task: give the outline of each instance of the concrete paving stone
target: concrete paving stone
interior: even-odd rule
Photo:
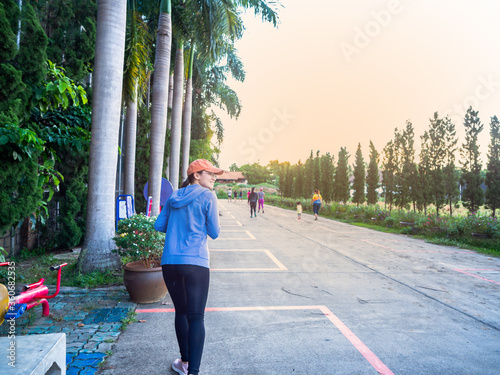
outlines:
[[[92,342],[96,344],[100,343],[101,342],[105,341],[106,338],[104,337],[99,336],[95,336],[89,339],[89,343]]]
[[[92,367],[90,367],[83,369],[80,373],[80,375],[93,375],[97,373],[98,369],[96,366],[96,368]]]
[[[99,353],[95,353],[93,354],[83,354],[79,355],[77,359],[82,360],[98,359],[102,359],[101,360],[105,357],[105,354]]]
[[[84,359],[86,360],[79,359],[80,356],[85,355],[91,355],[96,353],[90,353],[88,354],[79,354],[79,356],[74,358],[72,365],[73,366],[82,369],[89,366],[98,366],[98,364],[103,360],[98,358]],[[98,353],[101,354],[103,353]]]
[[[76,358],[76,354],[70,353],[66,353],[66,362],[67,366],[70,365],[74,358],[75,356]]]
[[[117,305],[121,308],[131,309],[135,309],[137,305],[136,303],[130,302],[119,302],[119,305]]]
[[[79,351],[79,354],[92,354],[96,352],[98,350],[95,348],[92,348],[88,349],[83,349]]]
[[[83,348],[83,347],[85,343],[81,342],[74,342],[72,343],[68,343],[66,344],[67,352],[70,349],[78,349],[76,350]]]
[[[115,343],[109,343],[103,342],[99,344],[97,349],[96,352],[102,353],[106,353],[106,352],[111,350],[114,344]]]
[[[99,329],[99,331],[108,331],[112,329],[115,324],[111,323],[103,323]]]
[[[46,333],[46,328],[42,327],[31,327],[27,329],[28,334],[39,334]]]
[[[48,328],[48,332],[50,333],[54,333],[61,332],[63,327],[59,326],[51,326]]]
[[[52,303],[51,307],[55,309],[62,309],[68,304],[65,302],[61,302],[57,301],[59,302]]]
[[[88,342],[83,345],[83,349],[95,349],[97,346],[96,342]]]
[[[115,316],[110,316],[105,319],[105,322],[111,323],[115,323],[120,322],[125,318],[126,318],[126,314],[125,316],[119,315],[113,315]]]
[[[64,328],[63,326],[61,332],[68,334],[68,333],[73,331],[74,329],[74,327],[69,326],[65,326]]]
[[[78,375],[81,369],[77,367],[72,366],[68,366],[66,371],[66,375]]]
[[[81,341],[86,341],[90,339],[92,336],[93,338],[94,333],[83,333],[78,335],[78,340]]]

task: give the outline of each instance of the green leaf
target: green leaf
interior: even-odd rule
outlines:
[[[59,88],[59,92],[62,93],[63,93],[71,88],[70,85],[69,85],[64,81],[60,81],[58,88]]]
[[[50,201],[52,199],[54,192],[54,188],[51,186],[47,187],[49,188],[49,195],[47,201]]]

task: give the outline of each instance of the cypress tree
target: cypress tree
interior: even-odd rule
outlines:
[[[314,185],[313,183],[314,188],[319,189],[321,189],[321,172],[319,150],[317,150],[316,155],[314,159]]]
[[[321,156],[321,178],[320,189],[323,199],[328,202],[332,200],[333,192],[333,187],[334,169],[333,160],[330,154],[327,151],[326,155]]]
[[[315,190],[314,183],[314,161],[313,152],[312,149],[309,158],[306,160],[304,168],[304,186],[303,190],[305,194],[305,196],[309,196],[312,195],[314,188]]]
[[[420,162],[418,166],[417,204],[418,204],[419,211],[423,210],[426,215],[427,212],[427,207],[430,203],[432,194],[431,189],[431,178],[430,153],[429,149],[430,145],[429,136],[427,130],[422,137],[421,135],[421,143]]]
[[[76,0],[39,0],[34,4],[37,15],[43,29],[48,38],[47,58],[59,66],[64,67],[67,75],[76,81],[80,81],[89,74],[94,57],[96,30],[97,5],[95,0],[88,0],[84,1]]]
[[[394,132],[393,149],[394,171],[394,191],[393,200],[395,205],[403,209],[404,204],[404,200],[408,195],[407,187],[403,178],[402,168],[403,152],[404,144],[403,146],[404,139],[402,133],[399,132],[397,127]]]
[[[449,117],[445,117],[443,120],[445,131],[445,138],[444,142],[446,151],[445,164],[443,171],[443,175],[445,196],[448,203],[451,217],[453,213],[453,205],[458,199],[458,175],[455,164],[456,145],[458,141],[456,134],[455,126]]]
[[[464,125],[466,134],[465,141],[462,145],[461,151],[462,161],[462,174],[461,179],[462,185],[465,185],[462,195],[462,200],[465,206],[471,213],[475,213],[483,203],[484,195],[481,185],[483,181],[481,174],[481,165],[478,137],[480,133],[483,129],[483,125],[478,116],[478,112],[469,107],[464,119]]]
[[[334,201],[339,202],[347,203],[350,197],[349,174],[348,165],[348,161],[349,155],[345,147],[341,147],[338,158],[337,168],[335,169],[334,186]]]
[[[433,202],[436,208],[437,217],[438,216],[441,208],[445,202],[445,191],[443,167],[445,163],[446,153],[445,137],[446,133],[445,125],[443,119],[439,118],[438,112],[435,112],[433,117],[430,121],[428,135],[429,133],[429,152],[430,174],[431,185],[430,186]]]
[[[300,198],[304,196],[303,193],[304,178],[303,173],[303,169],[304,167],[300,160],[299,160],[297,164],[293,167],[295,167],[295,176],[293,184],[293,194],[294,198]]]
[[[293,176],[292,169],[289,162],[284,162],[283,165],[283,185],[282,183],[283,188],[282,193],[284,197],[292,197],[293,185]],[[281,188],[281,183],[280,185],[280,190]]]
[[[39,22],[31,5],[25,2],[22,7],[21,16],[21,35],[19,51],[14,60],[17,69],[22,70],[23,81],[26,85],[27,89],[20,94],[25,103],[25,110],[28,114],[31,108],[30,103],[35,88],[41,86],[46,74],[46,63],[47,59],[46,50],[48,40]]]
[[[396,200],[396,204],[402,209],[407,209],[410,202],[412,202],[415,210],[416,197],[415,186],[416,181],[415,177],[416,171],[416,166],[414,160],[414,156],[415,152],[414,147],[414,132],[412,123],[408,120],[407,120],[405,128],[401,134],[396,129],[395,134],[395,152],[397,164],[397,181],[396,185],[397,189]]]
[[[367,191],[367,196],[366,196],[368,204],[373,204],[377,203],[378,199],[378,195],[377,190],[379,187],[379,170],[378,163],[379,155],[372,141],[371,140],[369,145],[370,151],[370,160],[368,168],[366,183]]]
[[[38,158],[42,152],[41,141],[35,132],[25,126],[22,122],[28,117],[31,108],[30,104],[35,87],[40,86],[45,74],[45,65],[46,59],[45,50],[47,42],[46,37],[40,26],[30,3],[24,3],[21,12],[17,3],[12,0],[3,0],[0,4],[0,71],[0,162],[2,166],[0,173],[0,233],[20,220],[25,218],[34,212],[42,198],[41,180],[38,163]],[[17,43],[19,20],[21,22],[19,49]]]
[[[396,181],[395,177],[397,170],[395,154],[395,146],[392,140],[386,144],[383,151],[384,155],[384,159],[382,167],[383,185],[384,196],[385,204],[384,202],[385,207],[389,206],[389,211],[391,211],[396,189]]]
[[[487,171],[485,180],[487,188],[485,198],[485,202],[488,208],[492,210],[492,216],[495,217],[496,213],[496,209],[500,207],[500,125],[497,116],[492,116],[490,124],[490,141],[488,157]]]
[[[359,142],[355,156],[354,175],[353,185],[352,187],[354,191],[352,200],[359,208],[359,205],[365,202],[365,190],[364,192],[365,184],[365,166],[360,143]]]

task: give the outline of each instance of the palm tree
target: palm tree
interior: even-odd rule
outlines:
[[[193,71],[194,50],[194,44],[192,41],[191,45],[189,58],[188,65],[188,71],[186,85],[186,90],[184,106],[183,110],[182,129],[182,155],[181,172],[182,176],[181,180],[184,181],[187,177],[187,169],[189,165],[190,146],[191,136],[191,128],[192,106]]]
[[[136,135],[137,129],[137,98],[143,90],[146,83],[149,77],[149,72],[148,65],[152,42],[152,38],[149,32],[148,27],[141,13],[135,10],[135,1],[129,1],[130,13],[128,19],[125,62],[124,83],[123,95],[126,106],[125,139],[124,156],[124,193],[134,197]]]
[[[171,10],[171,0],[161,0],[157,36],[152,97],[151,119],[150,152],[148,194],[153,197],[151,215],[158,215],[159,211],[161,189],[162,171],[164,152],[167,115],[168,92],[169,84],[170,58],[172,35]]]
[[[119,0],[99,0],[98,5],[98,15],[94,67],[93,84],[92,129],[89,160],[88,200],[87,207],[86,230],[83,248],[78,261],[79,267],[82,272],[87,272],[117,267],[121,264],[119,257],[111,251],[116,247],[113,241],[115,230],[115,187],[118,137],[121,105],[126,19],[126,2]]]
[[[179,38],[178,40],[177,47],[174,71],[174,85],[173,96],[172,117],[170,147],[169,172],[170,181],[174,189],[175,190],[179,188],[179,166],[180,158],[181,136],[182,108],[182,102],[184,87],[184,42]]]

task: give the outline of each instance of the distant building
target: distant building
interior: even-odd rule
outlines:
[[[247,184],[249,182],[248,181],[245,177],[242,172],[225,172],[221,175],[217,176],[217,182],[222,184],[239,183]]]

